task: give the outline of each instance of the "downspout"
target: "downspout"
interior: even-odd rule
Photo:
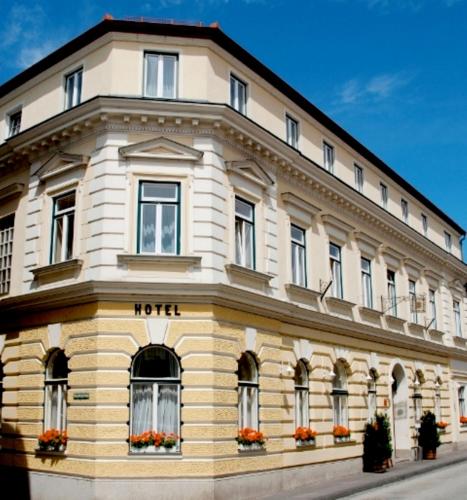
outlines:
[[[461,258],[462,262],[466,262],[464,260],[463,243],[465,239],[466,235],[465,232],[464,234],[460,236],[459,240],[461,253]]]

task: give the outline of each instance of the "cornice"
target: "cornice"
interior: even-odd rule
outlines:
[[[98,96],[19,134],[0,146],[0,170],[25,161],[31,161],[52,150],[63,149],[66,144],[91,134],[115,131],[150,133],[161,135],[181,134],[192,135],[213,135],[223,142],[233,145],[272,174],[282,178],[325,205],[322,209],[341,210],[362,230],[370,230],[378,239],[396,241],[404,253],[415,254],[425,262],[427,267],[445,267],[463,281],[467,279],[467,266],[462,262],[339,179],[331,174],[272,134],[225,104],[188,101],[161,101],[152,99]]]
[[[443,345],[365,324],[304,308],[294,304],[226,284],[160,283],[155,288],[154,283],[97,281],[89,281],[48,290],[32,292],[19,296],[6,298],[0,301],[0,313],[2,317],[3,332],[18,329],[19,318],[23,319],[28,316],[55,308],[80,305],[96,302],[127,302],[144,301],[157,303],[161,301],[171,301],[179,303],[210,304],[234,309],[321,331],[412,350],[435,356],[443,356],[467,361],[467,351],[459,348]]]

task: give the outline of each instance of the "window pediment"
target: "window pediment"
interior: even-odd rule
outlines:
[[[411,258],[405,258],[404,260],[404,264],[408,275],[414,278],[418,279],[422,270],[423,270],[424,265],[415,260]]]
[[[42,183],[52,178],[58,176],[75,169],[85,168],[89,161],[90,157],[85,155],[74,154],[66,153],[59,151],[47,160],[36,172],[36,174]]]
[[[377,240],[363,232],[359,231],[354,231],[354,235],[359,248],[362,254],[366,254],[372,258],[376,255],[377,251],[381,244],[381,242]]]
[[[307,224],[310,225],[312,220],[321,210],[310,203],[290,192],[281,193],[281,197],[285,207],[290,216]]]
[[[253,159],[246,159],[244,160],[238,160],[226,162],[227,170],[228,172],[235,173],[250,180],[264,188],[266,188],[274,184],[273,180],[265,170]]]
[[[341,243],[345,244],[347,240],[350,233],[355,230],[355,228],[334,216],[330,214],[324,214],[322,217],[322,221],[324,225],[325,229],[327,233],[332,239],[336,240]]]
[[[197,161],[202,158],[203,152],[165,137],[158,137],[158,138],[147,140],[119,148],[119,154],[125,158],[147,159],[158,160],[170,160]]]
[[[385,246],[382,253],[387,266],[395,270],[399,269],[399,268],[404,257],[404,255],[391,247]]]
[[[437,289],[443,279],[442,275],[439,274],[431,269],[426,269],[425,268],[424,273],[425,278],[429,285],[435,289]]]
[[[8,200],[9,199],[14,198],[18,196],[22,193],[24,186],[24,184],[20,183],[12,183],[2,189],[0,189],[0,201],[4,202]]]

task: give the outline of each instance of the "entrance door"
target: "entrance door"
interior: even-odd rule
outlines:
[[[399,363],[394,366],[392,373],[392,418],[393,442],[395,458],[404,459],[410,458],[409,418],[408,417],[408,386],[406,374],[402,366]]]

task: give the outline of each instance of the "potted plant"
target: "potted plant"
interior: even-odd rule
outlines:
[[[335,425],[333,428],[333,434],[335,442],[338,443],[346,442],[350,441],[351,431],[347,427],[340,425]]]
[[[50,429],[45,431],[45,432],[38,436],[38,441],[39,451],[59,452],[63,452],[65,450],[68,439],[67,432],[56,429]]]
[[[315,439],[317,432],[307,427],[297,427],[297,428],[293,436],[296,442],[296,447],[307,446],[315,446]]]
[[[423,459],[436,459],[436,448],[440,445],[440,441],[436,424],[436,417],[432,412],[426,411],[421,418],[418,436],[418,443],[421,448],[422,446],[423,454]]]
[[[251,428],[246,427],[238,431],[238,435],[236,438],[239,448],[239,450],[245,451],[262,450],[264,447],[265,441],[266,439],[263,433],[255,430]]]
[[[467,424],[467,416],[460,416],[460,422],[462,426],[463,424],[463,426]]]
[[[384,472],[389,466],[391,462],[392,451],[389,418],[383,414],[375,414],[375,419],[366,425],[365,430],[363,446],[364,450],[363,457],[363,470],[366,472]]]
[[[133,452],[144,453],[156,453],[175,452],[179,437],[173,433],[167,434],[153,430],[151,431],[146,431],[140,434],[130,436],[130,445]]]

